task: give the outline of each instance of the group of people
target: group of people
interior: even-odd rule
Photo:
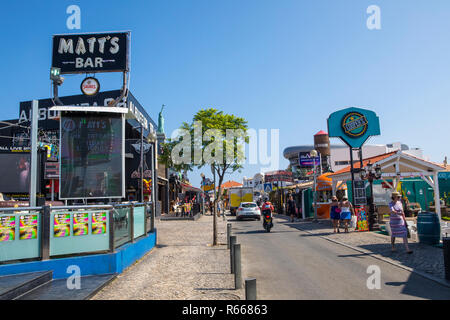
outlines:
[[[183,217],[187,216],[191,217],[193,212],[193,206],[196,198],[190,199],[187,197],[182,201],[177,197],[178,198],[174,201],[172,200],[171,204],[173,212],[175,212],[177,217],[179,215]]]
[[[353,206],[347,197],[343,197],[340,202],[337,197],[333,195],[332,199],[332,203],[330,207],[330,218],[331,218],[334,230],[334,233],[340,233],[340,226],[341,220],[344,225],[344,233],[348,233],[349,224],[353,214],[354,216],[354,210]]]
[[[391,240],[392,252],[396,251],[395,244],[396,238],[402,238],[407,252],[409,255],[413,252],[409,247],[407,237],[408,239],[408,231],[404,208],[402,202],[402,198],[400,192],[393,192],[391,196],[391,202],[389,203],[390,213],[390,218]],[[330,217],[333,223],[334,233],[340,233],[340,226],[341,220],[344,224],[345,232],[348,233],[348,227],[352,217],[355,214],[353,206],[348,200],[348,198],[344,197],[339,201],[336,196],[332,196],[332,203],[330,207]]]

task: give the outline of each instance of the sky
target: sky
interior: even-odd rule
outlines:
[[[0,56],[4,66],[0,83],[3,102],[1,120],[18,118],[20,101],[49,98],[52,94],[49,74],[53,34],[131,30],[131,74],[130,90],[156,122],[161,105],[165,105],[165,131],[169,135],[184,121],[191,121],[194,114],[202,108],[213,107],[246,119],[251,129],[279,129],[279,169],[285,169],[289,164],[282,154],[286,147],[313,143],[313,135],[321,130],[327,130],[327,118],[334,111],[355,106],[374,110],[380,118],[381,135],[371,139],[369,143],[384,144],[399,141],[413,147],[420,147],[432,161],[441,162],[450,154],[449,134],[450,106],[450,2],[446,0],[392,0],[322,0],[314,1],[292,0],[222,0],[72,1],[57,0],[53,1],[5,1],[0,12],[0,25],[3,29]],[[81,8],[81,30],[69,30],[65,24],[69,16],[66,12],[67,7],[75,4]],[[68,76],[60,90],[60,96],[80,94],[79,85],[84,76]],[[370,5],[377,5],[381,11],[381,30],[368,30],[366,23],[370,15],[366,11]],[[97,74],[103,90],[120,89],[121,74]],[[226,178],[241,181],[243,176],[251,177],[265,165],[246,165],[242,171]],[[201,173],[212,176],[208,167],[189,174],[190,181],[198,187]],[[331,143],[342,143],[333,137]]]

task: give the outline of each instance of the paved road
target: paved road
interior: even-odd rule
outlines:
[[[390,299],[450,299],[450,289],[437,283],[405,270],[337,244],[288,226],[285,220],[275,218],[275,226],[269,234],[262,229],[262,222],[256,221],[235,221],[234,217],[227,217],[232,224],[233,235],[237,235],[237,240],[241,245],[243,278],[256,277],[258,299],[280,299],[284,300],[297,299],[370,299],[379,300]],[[367,286],[367,281],[371,274],[367,273],[368,267],[373,265],[378,266],[381,273],[381,288],[369,290]]]

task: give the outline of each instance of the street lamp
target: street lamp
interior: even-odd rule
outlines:
[[[370,204],[369,211],[368,222],[370,231],[377,231],[381,230],[378,223],[378,219],[375,214],[375,209],[373,189],[373,181],[381,178],[382,174],[382,170],[380,165],[378,163],[373,169],[373,165],[370,161],[365,168],[361,169],[360,174],[361,179],[369,181],[371,190]]]
[[[317,180],[316,174],[317,176],[316,162],[316,158],[318,154],[318,152],[314,149],[310,151],[310,155],[313,160],[314,166],[314,185],[313,189],[314,193],[314,222],[317,222],[317,192],[316,187],[317,189],[317,183],[316,178]]]

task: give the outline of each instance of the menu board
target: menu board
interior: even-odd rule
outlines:
[[[70,214],[55,214],[54,217],[54,237],[65,237],[70,236]]]
[[[7,241],[11,241],[15,240],[15,235],[16,217],[14,216],[1,216],[0,219],[0,242]]]
[[[78,236],[87,235],[89,231],[89,214],[87,213],[74,213],[73,218],[73,232],[74,236]]]
[[[92,214],[92,227],[91,225],[92,230],[92,234],[106,234],[107,218],[106,212],[95,212],[93,213]]]
[[[22,240],[37,239],[38,225],[38,216],[36,215],[21,215],[19,221],[19,239]]]
[[[121,115],[110,115],[96,116],[91,115],[83,116],[61,116],[60,174],[60,199],[114,198],[124,198],[124,162],[123,145],[124,141],[123,132],[123,119]]]

